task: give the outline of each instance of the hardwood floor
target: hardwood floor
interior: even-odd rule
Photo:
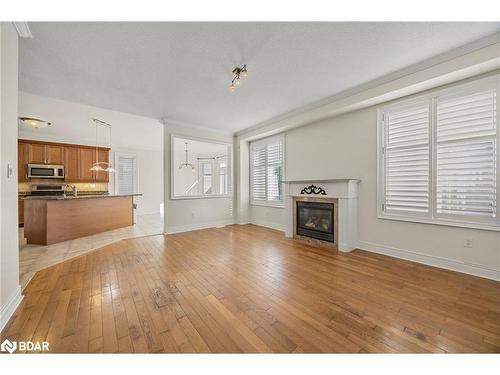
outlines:
[[[315,352],[500,352],[500,283],[358,250],[348,254],[340,254],[331,250],[312,247],[286,238],[279,232],[251,225],[243,225],[164,236],[153,236],[121,241],[38,272],[26,287],[24,300],[2,333],[2,339],[48,341],[53,352]]]

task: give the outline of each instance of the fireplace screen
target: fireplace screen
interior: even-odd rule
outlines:
[[[296,234],[330,242],[334,242],[334,203],[329,203],[315,202],[297,201],[296,212]]]

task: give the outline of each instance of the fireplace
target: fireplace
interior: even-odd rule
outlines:
[[[307,201],[302,201],[296,200],[296,234],[302,236],[328,242],[335,243],[335,203],[331,202]]]

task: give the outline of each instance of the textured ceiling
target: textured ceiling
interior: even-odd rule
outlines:
[[[359,85],[500,31],[500,23],[60,23],[49,22],[45,23],[30,23],[34,38],[20,40],[20,89],[24,91],[155,118],[163,117],[210,128],[234,132]],[[247,63],[250,76],[233,94],[228,90],[232,68]]]

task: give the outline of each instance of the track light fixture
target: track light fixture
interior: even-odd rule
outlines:
[[[241,68],[237,66],[237,67],[234,68],[232,72],[234,76],[231,82],[230,89],[231,92],[235,91],[236,86],[239,86],[241,82],[241,78],[245,79],[248,78],[248,73],[247,69],[246,64],[241,67]]]

